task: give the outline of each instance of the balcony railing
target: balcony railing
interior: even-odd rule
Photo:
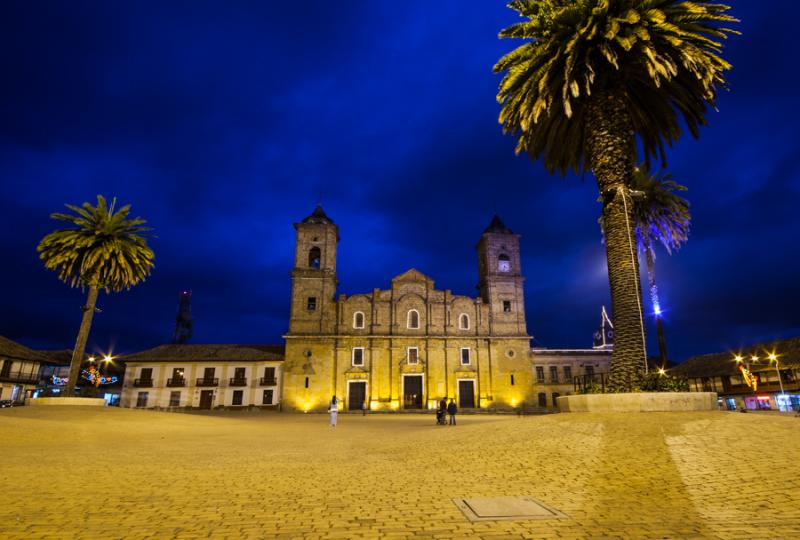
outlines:
[[[247,386],[247,378],[230,378],[229,381],[229,386],[234,387],[238,387]]]
[[[275,378],[271,378],[261,377],[259,380],[259,385],[262,386],[275,386],[277,385],[277,381]]]
[[[218,386],[219,380],[218,378],[198,378],[196,381],[196,386],[201,387],[205,387]]]
[[[26,374],[15,372],[17,373],[9,373],[4,375],[0,375],[0,381],[9,382],[28,384],[36,384],[40,381],[38,374]]]
[[[574,391],[577,393],[581,393],[588,389],[593,387],[599,389],[600,393],[605,393],[606,387],[608,383],[608,373],[595,373],[593,374],[586,374],[573,377],[573,381]]]
[[[145,388],[149,388],[153,387],[153,380],[152,378],[148,378],[146,379],[135,379],[134,382],[134,387]]]
[[[182,378],[169,378],[167,381],[167,387],[184,387],[186,386],[186,382],[185,378],[180,377]]]

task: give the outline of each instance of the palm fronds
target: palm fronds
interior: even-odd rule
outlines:
[[[145,235],[151,230],[144,226],[145,220],[138,217],[129,219],[130,205],[126,205],[115,212],[115,199],[109,207],[104,197],[98,194],[96,207],[85,201],[82,206],[65,205],[72,213],[52,213],[51,218],[69,223],[74,227],[57,230],[46,235],[37,247],[37,251],[46,268],[56,271],[59,278],[72,287],[85,286],[93,284],[103,289],[116,292],[132,287],[145,279],[153,268],[154,252],[148,247]]]
[[[502,105],[499,119],[504,131],[518,138],[517,153],[525,152],[535,159],[542,157],[547,170],[565,172],[590,168],[585,144],[588,102],[603,91],[623,97],[635,132],[641,141],[647,164],[652,156],[658,156],[665,163],[665,145],[670,145],[681,136],[679,121],[681,117],[691,133],[697,137],[699,126],[706,124],[707,105],[714,106],[718,89],[725,87],[724,71],[732,66],[721,57],[723,39],[738,32],[725,26],[739,21],[726,13],[729,6],[705,1],[657,0],[515,0],[508,5],[526,19],[501,31],[500,38],[520,38],[528,41],[499,60],[494,67],[494,72],[505,72],[496,98]]]

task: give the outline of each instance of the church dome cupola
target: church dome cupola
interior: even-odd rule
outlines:
[[[487,228],[485,229],[484,234],[488,233],[503,234],[514,234],[512,230],[508,228],[497,214],[495,214]]]
[[[334,224],[333,220],[329,218],[320,205],[318,204],[313,212],[307,217],[302,220],[302,223],[307,224]]]

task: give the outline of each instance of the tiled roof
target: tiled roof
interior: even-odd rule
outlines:
[[[767,355],[774,352],[778,357],[779,367],[794,368],[800,368],[800,337],[758,344],[734,350],[691,357],[681,364],[671,369],[669,373],[689,377],[711,377],[725,375],[733,375],[738,373],[738,367],[735,357],[740,355],[746,358],[757,356],[760,360],[754,364],[751,360],[750,367],[752,371],[757,372],[775,369],[767,359]]]
[[[39,352],[24,346],[16,342],[2,336],[0,336],[0,357],[22,360],[37,361],[46,363],[50,363],[50,360],[44,355]]]
[[[181,362],[214,361],[280,361],[284,359],[284,345],[248,345],[226,344],[166,344],[144,351],[128,355],[121,356],[120,360],[124,362]]]

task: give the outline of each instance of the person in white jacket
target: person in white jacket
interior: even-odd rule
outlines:
[[[338,401],[335,395],[331,399],[329,407],[330,419],[330,425],[335,428],[337,424],[338,408]]]

